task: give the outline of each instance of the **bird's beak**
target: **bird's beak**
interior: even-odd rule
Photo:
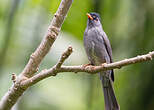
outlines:
[[[86,14],[90,20],[93,20],[93,17],[88,13]]]

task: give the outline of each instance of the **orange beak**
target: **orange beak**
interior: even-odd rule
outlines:
[[[88,13],[85,15],[87,15],[89,19],[93,20],[92,16]]]

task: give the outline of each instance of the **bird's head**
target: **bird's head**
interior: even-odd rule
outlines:
[[[93,13],[87,13],[88,19],[87,23],[88,27],[97,27],[101,26],[101,20],[99,14],[97,13],[91,12]]]

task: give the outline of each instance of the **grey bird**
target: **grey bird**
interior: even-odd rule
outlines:
[[[113,62],[112,57],[112,49],[108,38],[102,27],[101,22],[101,20],[99,14],[95,13],[87,13],[88,18],[87,25],[87,26],[84,33],[84,45],[86,52],[87,55],[90,62],[90,64],[95,65],[101,65],[104,63],[111,63]],[[106,70],[108,71],[101,72],[99,73],[104,93],[105,107],[106,110],[120,110],[120,108],[118,104],[117,99],[116,99],[113,87],[114,75],[114,71],[112,70]]]

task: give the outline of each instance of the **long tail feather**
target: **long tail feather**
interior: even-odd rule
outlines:
[[[105,76],[102,76],[101,74],[101,79],[103,87],[104,94],[105,106],[106,110],[120,110],[120,108],[117,101],[114,91],[112,84],[112,80],[109,78]]]

